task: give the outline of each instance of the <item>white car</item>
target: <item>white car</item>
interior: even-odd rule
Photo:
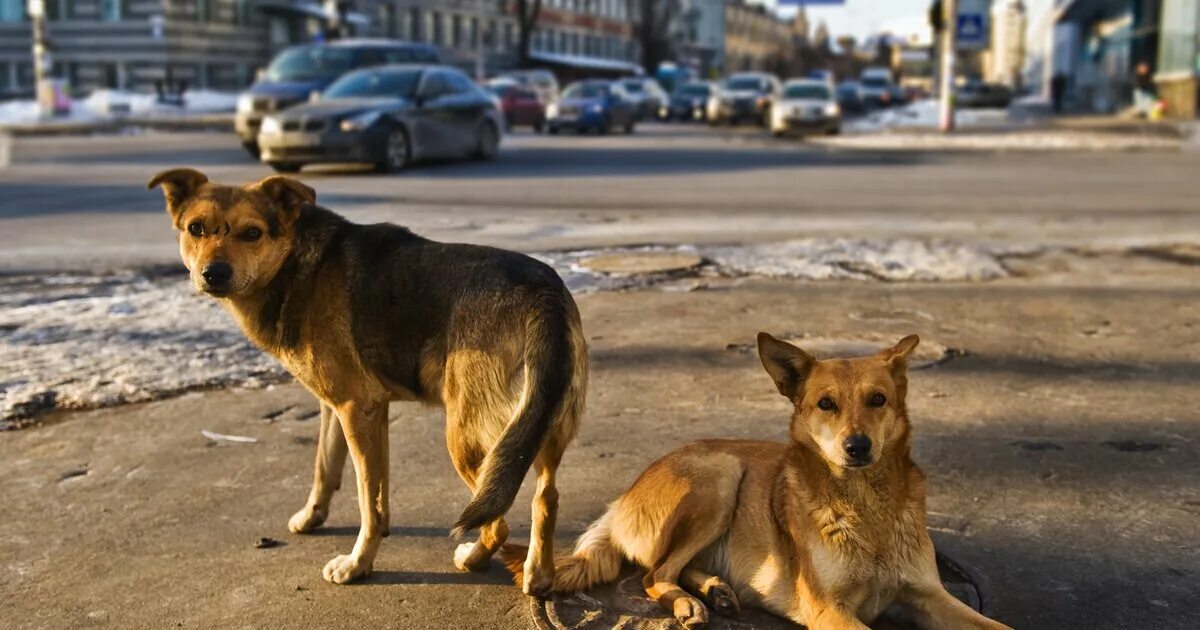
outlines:
[[[784,85],[780,96],[770,113],[770,131],[778,137],[793,132],[814,132],[832,135],[840,132],[841,124],[841,111],[837,102],[836,93],[827,82],[813,79],[788,80]]]

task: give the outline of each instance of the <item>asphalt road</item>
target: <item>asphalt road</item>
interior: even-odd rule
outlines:
[[[803,281],[704,277],[695,291],[648,289],[578,295],[593,366],[586,420],[562,467],[558,547],[563,550],[650,461],[682,443],[711,436],[784,440],[787,409],[748,348],[758,329],[793,337],[877,344],[917,331],[925,342],[959,350],[934,368],[913,372],[909,395],[916,458],[928,474],[929,522],[937,546],[971,571],[989,613],[1017,628],[1194,628],[1199,607],[1200,421],[1195,402],[1200,366],[1200,155],[1185,153],[948,153],[835,151],[706,128],[645,125],[633,137],[511,137],[495,162],[424,165],[393,177],[335,168],[303,173],[323,203],[359,221],[392,220],[438,238],[498,244],[522,250],[655,242],[759,242],[799,236],[915,236],[1008,245],[1072,245],[1005,259],[1011,277],[986,282]],[[319,567],[351,546],[358,519],[352,491],[342,490],[320,535],[292,536],[283,526],[307,491],[315,432],[311,397],[294,383],[270,388],[196,392],[155,402],[52,415],[40,426],[0,434],[0,466],[5,512],[0,521],[0,618],[13,627],[277,627],[526,628],[529,604],[498,565],[480,576],[455,572],[446,528],[468,499],[445,454],[440,411],[400,403],[392,407],[392,529],[370,580],[341,588],[321,581]],[[0,177],[0,271],[104,268],[133,263],[177,262],[160,193],[143,190],[151,173],[172,166],[197,166],[219,181],[250,181],[270,174],[224,135],[19,139]],[[642,598],[609,593],[595,596],[613,606],[578,628],[666,628],[670,623]],[[510,515],[515,539],[528,536],[528,484]],[[717,629],[780,628],[781,622],[750,614],[740,621],[718,620]],[[259,444],[211,444],[199,435],[202,429],[259,438]],[[35,318],[10,308],[0,338]],[[20,377],[21,365],[0,366],[0,386]],[[264,535],[284,543],[272,550],[252,547]],[[1184,245],[1175,249],[1140,250],[1147,243]]]
[[[912,234],[952,239],[1103,244],[1135,237],[1145,239],[1200,236],[1199,153],[1023,153],[971,154],[830,150],[762,137],[760,133],[678,125],[642,125],[633,136],[534,136],[524,132],[509,137],[499,158],[493,162],[426,164],[394,177],[341,168],[306,170],[302,177],[317,189],[320,202],[359,221],[390,220],[437,238],[494,244],[524,250],[628,243],[774,240],[791,236]],[[231,135],[209,133],[15,139],[9,167],[0,170],[0,269],[76,268],[174,260],[173,244],[159,193],[144,191],[144,182],[160,168],[195,166],[217,181],[244,182],[267,176],[271,170],[246,156]]]

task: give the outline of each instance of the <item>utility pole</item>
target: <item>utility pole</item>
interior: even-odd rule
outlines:
[[[957,6],[957,0],[942,0],[943,19],[940,66],[939,123],[939,130],[948,133],[954,131],[954,68],[956,56]]]
[[[51,65],[45,32],[45,0],[28,0],[26,9],[32,21],[32,50],[35,85],[35,95],[40,118],[49,118],[54,114],[54,99],[48,79]]]
[[[485,77],[485,56],[488,45],[491,38],[486,28],[485,11],[485,0],[476,0],[476,23],[474,31],[475,59],[475,80],[482,82]],[[485,38],[485,34],[489,35]]]

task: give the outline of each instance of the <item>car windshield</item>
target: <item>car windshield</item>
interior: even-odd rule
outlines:
[[[516,86],[512,84],[506,84],[502,83],[500,84],[487,84],[486,89],[496,96],[503,98],[507,96]]]
[[[879,77],[866,77],[862,79],[862,84],[867,87],[874,88],[884,88],[888,87],[889,83],[886,79]]]
[[[315,80],[336,77],[354,68],[355,50],[341,47],[311,46],[284,51],[269,66],[266,72],[267,79],[274,82]]]
[[[736,91],[746,91],[751,90],[756,91],[762,89],[764,81],[756,77],[741,77],[729,79],[726,83],[726,89]]]
[[[709,95],[709,90],[708,86],[701,84],[690,84],[680,87],[675,94],[679,96],[694,97],[705,97]]]
[[[828,88],[822,85],[804,84],[799,84],[795,85],[785,86],[784,97],[791,99],[828,99],[830,95]]]
[[[403,98],[410,97],[415,93],[421,74],[420,70],[410,69],[411,70],[365,71],[353,73],[338,80],[325,91],[324,98]]]
[[[628,91],[632,93],[640,93],[644,91],[644,86],[642,82],[638,81],[628,81],[622,83],[623,87]]]
[[[563,94],[563,98],[568,99],[583,99],[602,98],[607,96],[609,88],[606,84],[592,83],[580,83],[569,86]]]

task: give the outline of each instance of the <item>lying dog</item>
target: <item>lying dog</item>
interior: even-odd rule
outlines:
[[[458,546],[454,560],[459,569],[482,571],[509,533],[504,518],[531,464],[537,473],[530,547],[521,586],[526,593],[545,593],[553,582],[553,538],[557,509],[556,470],[583,412],[588,368],[587,352],[576,304],[558,276],[549,266],[523,255],[491,248],[432,242],[393,224],[356,225],[315,204],[315,191],[298,181],[278,176],[240,187],[217,185],[193,169],[172,169],[153,176],[147,187],[162,186],[183,259],[195,287],[222,302],[252,341],[273,355],[321,402],[321,429],[312,490],[307,503],[287,524],[294,533],[308,532],[325,521],[332,493],[339,487],[348,447],[357,475],[362,527],[352,553],[332,559],[323,569],[324,579],[341,584],[369,573],[388,524],[388,407],[391,400],[413,400],[445,406],[447,443],[455,469],[475,495],[454,526],[457,534],[481,527],[479,541]]]
[[[812,629],[864,628],[893,603],[907,607],[922,627],[998,629],[1007,627],[982,616],[947,593],[939,580],[933,547],[926,530],[924,476],[909,457],[910,427],[906,411],[906,356],[919,344],[916,336],[907,337],[891,348],[871,357],[820,361],[794,346],[761,332],[758,339],[760,359],[780,392],[794,404],[788,444],[738,440],[708,440],[688,445],[655,461],[579,540],[573,555],[558,558],[554,591],[571,592],[616,579],[624,559],[646,568],[645,591],[688,628],[706,624],[709,614],[701,598],[715,609],[735,610],[746,605],[763,608]],[[507,544],[501,553],[520,580],[522,547]]]

